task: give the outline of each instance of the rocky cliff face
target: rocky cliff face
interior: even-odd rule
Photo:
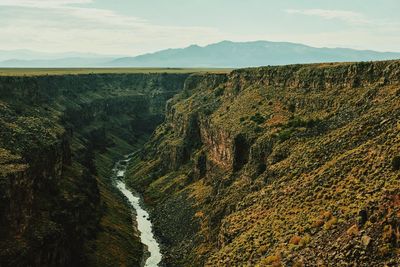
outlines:
[[[112,162],[125,153],[131,152],[163,119],[165,102],[183,88],[183,84],[188,75],[162,74],[122,74],[78,75],[31,77],[0,77],[0,197],[0,266],[114,266],[118,265],[137,266],[141,261],[143,250],[137,234],[133,232],[128,209],[118,194],[112,190],[109,180]]]
[[[383,265],[395,266],[399,264],[400,223],[399,202],[400,174],[395,162],[400,153],[400,61],[382,62],[302,65],[237,70],[227,75],[194,75],[186,81],[184,91],[168,102],[165,122],[158,127],[131,171],[131,185],[144,193],[147,202],[152,205],[156,229],[165,245],[166,263],[172,266],[255,266],[316,266],[358,264],[362,266]]]

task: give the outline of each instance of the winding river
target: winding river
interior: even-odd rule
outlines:
[[[146,256],[148,256],[144,264],[145,267],[158,267],[162,259],[162,255],[160,251],[160,246],[155,237],[152,230],[152,224],[148,213],[145,209],[142,201],[139,195],[135,192],[127,188],[127,187],[124,181],[126,171],[128,163],[131,159],[131,155],[127,155],[124,160],[117,162],[113,170],[114,184],[117,189],[126,197],[132,209],[132,215],[136,214],[136,220],[138,229],[140,233],[140,237],[141,241],[145,246],[148,252]]]

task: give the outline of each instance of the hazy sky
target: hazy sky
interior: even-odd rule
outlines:
[[[224,40],[242,41],[261,40],[298,42],[315,46],[344,47],[385,51],[400,51],[400,0],[0,0],[0,50],[21,49],[29,49],[47,52],[59,52],[72,51],[134,55],[167,48],[184,47],[193,44],[203,45]]]

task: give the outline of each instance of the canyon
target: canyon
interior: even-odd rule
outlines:
[[[142,262],[143,246],[140,242],[138,231],[133,229],[129,205],[110,181],[115,162],[138,147],[162,120],[165,101],[180,91],[188,74],[85,74],[87,75],[23,76],[0,77],[1,133],[0,137],[1,157],[1,205],[0,266],[138,266]]]
[[[125,185],[141,194],[154,226],[154,234],[160,240],[163,266],[347,266],[397,266],[400,262],[400,61],[311,64],[240,69],[225,73],[137,73],[22,76],[18,75],[0,77],[0,266],[141,266],[148,254],[140,239],[140,231],[133,226],[129,203],[113,185],[111,180],[114,164],[126,155],[136,151],[129,160],[124,179]]]

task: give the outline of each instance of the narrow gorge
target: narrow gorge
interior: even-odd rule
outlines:
[[[0,215],[0,266],[139,266],[143,260],[144,248],[140,241],[140,233],[132,228],[131,208],[126,200],[114,186],[111,180],[114,164],[125,155],[137,150],[163,120],[165,103],[171,97],[181,91],[189,74],[86,74],[85,75],[23,76],[0,77],[0,110],[1,116],[0,153],[1,175],[0,193],[1,197]]]
[[[161,266],[352,266],[399,266],[400,252],[400,61],[316,64],[242,69],[226,73],[81,74],[77,75],[0,76],[0,266],[143,266],[150,255],[140,240],[140,226],[132,227],[131,196],[125,189],[133,190],[141,195],[149,214],[137,212],[145,219],[150,219],[163,256]]]

